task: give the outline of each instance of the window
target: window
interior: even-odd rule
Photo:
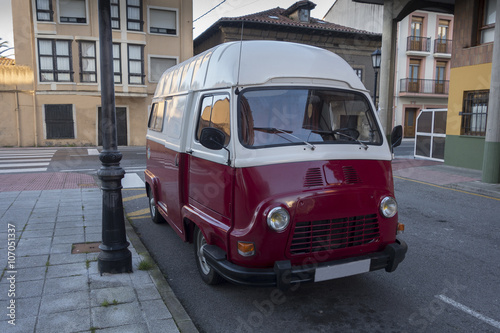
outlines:
[[[129,80],[129,84],[140,84],[140,85],[144,84],[144,66],[143,49],[143,45],[136,45],[128,44],[128,58]]]
[[[363,80],[363,69],[355,68],[354,67],[354,71],[355,73],[362,82]]]
[[[489,90],[485,90],[483,91],[477,91],[465,92],[464,95],[463,112],[461,112],[462,118],[461,133],[462,135],[479,136],[485,136],[486,132],[487,115],[489,96]]]
[[[71,41],[59,40],[38,39],[39,67],[40,77],[40,81],[45,82],[72,82],[73,80],[72,62],[71,45]]]
[[[114,79],[114,83],[117,84],[121,84],[122,82],[121,61],[121,48],[120,44],[113,44],[113,63]]]
[[[36,0],[37,20],[40,21],[47,21],[52,22],[53,20],[52,0]]]
[[[74,139],[74,137],[73,105],[69,104],[49,104],[45,106],[45,115],[46,135],[46,139]]]
[[[133,31],[143,31],[142,10],[142,0],[127,0],[127,29]]]
[[[171,35],[176,35],[177,31],[176,16],[176,12],[169,10],[155,9],[151,8],[150,11],[149,23],[150,25],[150,33],[164,34]]]
[[[439,21],[438,30],[438,34],[437,38],[435,42],[435,52],[438,53],[448,53],[452,50],[448,50],[447,45],[448,47],[448,40],[450,21],[440,19]]]
[[[111,23],[112,29],[120,29],[120,13],[119,0],[111,0]]]
[[[437,61],[436,64],[436,74],[435,89],[435,93],[440,94],[446,93],[445,92],[446,68],[447,64],[447,63],[443,61]]]
[[[59,0],[59,14],[60,22],[69,23],[86,23],[86,0]]]
[[[409,72],[409,81],[408,92],[419,92],[419,80],[420,64],[420,60],[414,59],[410,59]]]
[[[205,96],[202,101],[201,112],[197,130],[196,139],[199,140],[203,129],[208,127],[217,128],[226,134],[226,138],[224,146],[227,146],[230,140],[230,112],[229,97],[226,95],[215,95],[211,96]]]
[[[258,148],[291,145],[326,144],[349,144],[361,146],[382,144],[382,135],[379,129],[369,102],[363,95],[349,92],[330,89],[282,88],[274,88],[272,89],[246,89],[240,93],[238,103],[238,117],[239,139],[242,144],[249,148]]]
[[[150,76],[149,81],[152,82],[158,82],[165,71],[167,69],[171,67],[176,65],[177,62],[176,59],[170,58],[166,58],[150,57],[150,67],[149,74]]]
[[[482,4],[482,10],[480,10],[481,16],[480,21],[481,23],[479,27],[480,39],[481,44],[493,42],[494,40],[494,32],[495,28],[497,0],[484,0]]]
[[[80,82],[97,82],[96,65],[96,51],[95,42],[85,42],[83,41],[79,43],[80,53]]]
[[[423,17],[418,17],[414,16],[412,17],[411,26],[411,30],[409,50],[418,51],[426,51],[424,43],[425,43],[427,39],[422,36],[423,32]]]
[[[152,106],[151,112],[148,125],[149,129],[160,132],[163,130],[163,126],[165,111],[165,102],[163,101],[158,103],[154,103]]]

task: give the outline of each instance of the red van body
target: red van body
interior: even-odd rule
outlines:
[[[391,165],[392,154],[367,92],[348,64],[331,52],[308,46],[284,42],[251,41],[222,44],[166,71],[160,80],[153,102],[148,126],[146,184],[152,218],[157,224],[166,220],[184,241],[193,242],[196,260],[202,279],[211,285],[224,280],[247,285],[276,286],[284,290],[297,283],[327,280],[380,269],[392,272],[405,257],[407,245],[395,236],[402,227],[398,222]]]

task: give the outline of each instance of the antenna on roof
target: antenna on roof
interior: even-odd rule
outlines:
[[[238,88],[240,76],[241,61],[242,49],[243,36],[244,28],[244,21],[242,21],[241,35],[240,40],[240,48],[239,53],[238,70],[237,81],[236,85],[237,87],[235,93],[238,94],[239,94],[239,90]]]

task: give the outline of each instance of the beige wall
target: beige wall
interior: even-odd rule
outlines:
[[[87,0],[87,24],[62,24],[58,22],[57,1],[53,0],[54,22],[36,22],[35,0],[12,0],[12,4],[16,63],[29,68],[30,88],[17,88],[21,107],[15,108],[16,93],[9,90],[15,90],[15,86],[10,85],[6,88],[0,84],[0,101],[3,105],[0,109],[0,115],[6,120],[0,123],[0,146],[35,146],[69,145],[82,146],[97,145],[97,126],[98,108],[101,104],[100,93],[99,37],[97,1]],[[145,140],[148,108],[156,88],[156,82],[149,82],[149,56],[155,56],[175,58],[179,63],[193,56],[192,31],[192,0],[143,0],[143,13],[144,27],[143,32],[132,32],[126,30],[126,13],[125,0],[120,0],[121,30],[113,30],[113,43],[121,43],[122,77],[122,84],[115,85],[116,107],[127,107],[128,145],[145,145]],[[39,82],[37,39],[39,38],[71,40],[73,75],[73,83],[47,82]],[[73,104],[76,139],[54,140],[47,140],[44,119],[44,104]],[[177,35],[173,36],[149,34],[148,29],[149,7],[158,7],[178,10]],[[98,83],[80,83],[79,40],[96,41],[97,69]],[[144,63],[145,85],[128,85],[127,44],[137,44],[144,45]],[[20,139],[17,138],[17,119],[20,119]]]

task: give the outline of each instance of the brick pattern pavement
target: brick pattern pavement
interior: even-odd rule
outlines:
[[[67,189],[90,188],[97,188],[98,186],[93,176],[85,174],[73,173],[66,173],[56,172],[54,173],[40,173],[18,174],[10,174],[0,175],[0,192],[17,191],[31,191],[46,190]]]

